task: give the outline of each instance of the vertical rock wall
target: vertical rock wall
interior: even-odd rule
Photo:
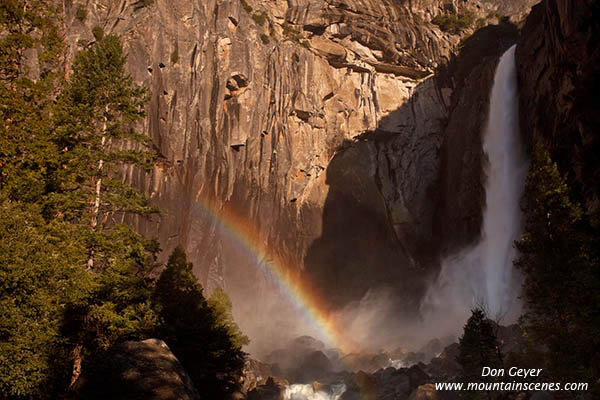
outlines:
[[[598,94],[600,87],[600,7],[597,2],[578,0],[545,0],[533,8],[524,27],[516,53],[520,91],[521,130],[531,145],[538,140],[546,144],[563,173],[568,173],[573,184],[591,215],[600,211],[600,167],[597,161],[600,148],[600,136],[597,128],[600,123],[600,98]],[[595,224],[600,227],[597,217]]]
[[[461,37],[472,33],[476,27],[498,22],[498,13],[510,14],[515,20],[525,15],[532,1],[478,2],[418,0],[291,0],[200,0],[98,0],[66,2],[69,47],[71,54],[94,40],[92,29],[97,26],[121,36],[129,55],[128,66],[134,80],[150,87],[152,95],[143,129],[152,137],[161,155],[161,163],[149,177],[135,170],[126,171],[127,179],[142,188],[167,212],[159,219],[131,221],[145,234],[159,238],[165,258],[177,244],[184,244],[201,280],[209,289],[218,285],[235,289],[256,291],[257,262],[231,226],[220,224],[217,216],[223,209],[252,225],[253,241],[286,259],[291,270],[303,271],[315,277],[315,285],[324,289],[333,284],[332,302],[341,305],[362,295],[373,285],[384,284],[418,293],[423,268],[434,258],[441,238],[451,236],[453,229],[440,235],[434,219],[439,201],[438,178],[444,181],[445,208],[466,213],[479,202],[451,203],[453,186],[459,187],[466,198],[473,190],[454,183],[454,149],[465,153],[460,170],[478,167],[477,150],[465,150],[465,140],[477,147],[478,122],[466,125],[471,139],[461,137],[461,117],[452,123],[451,112],[476,91],[477,113],[483,112],[489,73],[476,74],[477,83],[435,74],[452,60]],[[430,21],[439,14],[462,15],[473,12],[472,27],[459,34],[444,32]],[[440,153],[446,169],[445,177],[439,178]],[[444,223],[456,224],[463,220],[448,218]],[[462,96],[451,95],[457,86]],[[443,132],[450,117],[450,130]]]

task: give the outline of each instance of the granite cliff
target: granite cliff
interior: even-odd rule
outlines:
[[[542,141],[550,150],[562,171],[569,174],[571,181],[591,216],[596,215],[594,222],[598,228],[597,214],[600,208],[600,168],[597,161],[600,143],[597,127],[600,122],[598,111],[600,104],[598,93],[600,86],[600,50],[598,46],[600,39],[600,7],[597,2],[558,0],[546,0],[533,8],[524,27],[517,51],[517,62],[520,90],[520,109],[521,129],[529,142]]]
[[[256,266],[258,261],[235,241],[235,226],[224,226],[216,216],[223,212],[252,226],[253,242],[285,259],[291,273],[309,275],[317,289],[329,290],[332,307],[360,298],[369,288],[382,285],[395,287],[408,304],[416,302],[437,255],[469,242],[479,233],[482,200],[480,131],[487,111],[487,97],[498,56],[517,38],[515,24],[526,16],[534,0],[493,1],[375,0],[208,0],[203,2],[178,0],[97,0],[65,2],[69,50],[71,54],[103,32],[120,34],[129,56],[129,70],[135,80],[149,86],[152,94],[144,127],[157,146],[162,161],[149,177],[136,170],[126,170],[126,179],[147,191],[166,213],[158,219],[129,221],[144,233],[158,238],[166,255],[178,244],[184,245],[205,287],[225,286],[235,300],[257,294],[265,283]]]

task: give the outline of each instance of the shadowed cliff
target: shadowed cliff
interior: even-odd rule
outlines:
[[[414,311],[427,284],[426,277],[436,274],[438,257],[443,253],[454,250],[475,240],[479,233],[485,196],[483,186],[483,153],[481,145],[481,135],[486,122],[489,103],[489,95],[498,58],[517,39],[518,31],[510,22],[481,28],[464,41],[460,52],[436,76],[417,85],[404,105],[377,122],[380,129],[367,132],[346,143],[335,154],[326,171],[326,183],[329,188],[323,211],[322,234],[309,248],[305,259],[306,271],[335,308],[361,299],[369,290],[384,288],[394,289],[400,313]],[[442,96],[444,89],[453,91],[448,118],[443,111],[432,115],[431,97]],[[411,124],[411,120],[429,121],[429,125]]]

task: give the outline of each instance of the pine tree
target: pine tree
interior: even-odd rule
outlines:
[[[589,227],[581,206],[571,200],[571,191],[565,178],[542,145],[537,145],[532,157],[529,175],[526,183],[523,210],[525,217],[524,235],[516,243],[520,255],[514,264],[524,273],[523,294],[526,306],[523,320],[527,334],[535,341],[547,350],[548,370],[552,376],[559,380],[593,380],[600,372],[600,363],[596,356],[600,351],[600,305],[597,297],[600,292],[600,266],[598,238]]]
[[[234,342],[235,338],[230,335],[228,328],[219,323],[217,315],[204,298],[202,288],[193,274],[193,265],[187,262],[185,252],[181,247],[177,247],[170,256],[166,267],[156,284],[154,299],[161,321],[159,337],[163,338],[180,361],[194,382],[198,390],[209,398],[223,398],[226,392],[233,390],[244,363],[244,354]]]
[[[232,312],[232,303],[224,289],[218,288],[213,291],[208,300],[208,304],[213,310],[217,319],[217,324],[226,328],[235,346],[241,349],[244,345],[248,345],[250,341],[248,337],[242,333],[238,325],[234,320]]]
[[[95,284],[83,267],[86,256],[84,243],[79,238],[79,227],[59,222],[46,223],[42,217],[38,206],[16,203],[3,198],[0,204],[0,398],[22,398],[55,399],[68,383],[72,346],[63,331],[65,320],[64,310],[68,307],[85,304],[89,294],[94,288]]]
[[[119,213],[126,213],[147,216],[157,212],[156,208],[152,207],[147,196],[124,182],[120,177],[124,167],[139,167],[149,170],[153,165],[155,157],[150,138],[134,129],[144,115],[144,106],[148,100],[145,88],[134,84],[131,77],[125,73],[126,58],[119,38],[114,35],[109,35],[96,42],[91,48],[78,52],[73,65],[73,73],[65,91],[59,99],[56,109],[57,123],[57,142],[62,152],[61,162],[63,167],[57,177],[60,187],[52,199],[55,209],[70,220],[88,224],[94,233],[102,232],[115,223],[110,218]],[[88,269],[93,269],[99,248],[97,243],[91,242]]]
[[[464,383],[485,381],[486,379],[482,377],[482,370],[484,367],[497,368],[502,368],[503,362],[500,350],[500,344],[496,336],[495,323],[486,317],[485,312],[480,308],[472,309],[472,314],[464,328],[463,336],[459,340],[460,353],[457,359],[462,368],[459,377],[459,381]],[[466,392],[462,393],[462,398],[476,399],[481,397],[480,393],[472,392]],[[487,393],[488,398],[491,396]]]
[[[48,177],[57,166],[57,148],[50,139],[52,130],[50,108],[56,89],[58,76],[55,72],[63,46],[55,24],[56,11],[48,2],[33,0],[28,1],[4,0],[0,2],[0,84],[0,190],[13,200],[33,202],[39,201],[48,191],[49,181]]]
[[[150,290],[143,277],[149,268],[153,267],[151,253],[157,249],[156,242],[145,238],[128,226],[116,223],[115,216],[129,214],[147,216],[157,212],[146,195],[122,180],[122,175],[126,168],[142,168],[147,171],[153,166],[155,156],[150,138],[135,130],[143,117],[147,96],[145,88],[136,85],[125,71],[126,58],[119,37],[108,34],[89,48],[78,53],[73,63],[73,71],[54,107],[54,122],[56,127],[52,139],[60,151],[60,166],[52,176],[54,187],[48,198],[47,213],[79,226],[87,226],[82,235],[88,251],[87,270],[94,274],[98,287],[91,295],[84,307],[73,307],[68,310],[68,334],[74,343],[72,382],[78,377],[83,362],[87,357],[121,341],[148,337],[154,329],[158,319],[150,304]]]

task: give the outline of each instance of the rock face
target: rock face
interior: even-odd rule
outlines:
[[[569,173],[581,194],[590,214],[597,213],[600,207],[600,165],[597,160],[600,147],[600,135],[597,128],[600,122],[598,89],[600,91],[600,49],[597,44],[600,40],[600,11],[597,4],[579,0],[545,0],[533,8],[525,24],[516,54],[520,96],[521,130],[530,143],[540,140],[547,145],[562,171]]]
[[[73,391],[77,399],[110,399],[178,400],[199,400],[200,397],[189,377],[177,359],[162,340],[154,339],[149,339],[139,342],[125,342],[110,349],[104,354],[85,367],[82,375],[74,385]]]
[[[121,35],[129,57],[127,66],[135,81],[150,87],[152,95],[143,129],[153,138],[163,160],[149,177],[134,169],[126,171],[126,179],[149,193],[155,203],[167,211],[160,219],[129,221],[145,234],[159,239],[165,258],[178,243],[184,245],[202,283],[209,289],[225,285],[241,315],[252,314],[257,307],[239,299],[258,298],[267,284],[257,266],[275,253],[288,269],[312,278],[316,291],[328,291],[332,307],[360,298],[369,288],[387,284],[403,294],[402,304],[415,304],[422,290],[423,271],[435,257],[434,240],[454,236],[453,229],[439,229],[468,220],[466,238],[479,223],[471,208],[479,204],[479,194],[464,204],[450,198],[457,181],[462,200],[477,189],[479,154],[476,121],[461,129],[465,116],[484,112],[491,73],[486,69],[458,79],[436,73],[453,60],[460,38],[489,23],[497,23],[499,13],[517,20],[526,14],[534,0],[511,0],[495,6],[490,1],[378,0],[349,1],[327,0],[211,0],[196,2],[184,0],[126,1],[122,0],[66,1],[67,30],[70,54],[94,40],[92,27]],[[470,27],[457,34],[442,30],[431,21],[440,15],[468,18]],[[439,224],[435,222],[441,196],[444,211]],[[436,190],[442,164],[443,194]],[[461,106],[467,97],[474,99],[476,106]],[[452,175],[456,166],[461,176]]]
[[[499,58],[518,38],[518,29],[511,23],[502,23],[480,29],[464,41],[461,51],[457,55],[448,65],[448,69],[441,74],[454,82],[457,88],[452,97],[451,111],[444,133],[444,140],[441,151],[438,187],[438,201],[436,209],[435,226],[436,237],[442,253],[452,252],[474,241],[480,232],[485,195],[485,177],[484,166],[486,162],[482,147],[482,134],[486,126],[489,104],[489,97],[496,68]]]

